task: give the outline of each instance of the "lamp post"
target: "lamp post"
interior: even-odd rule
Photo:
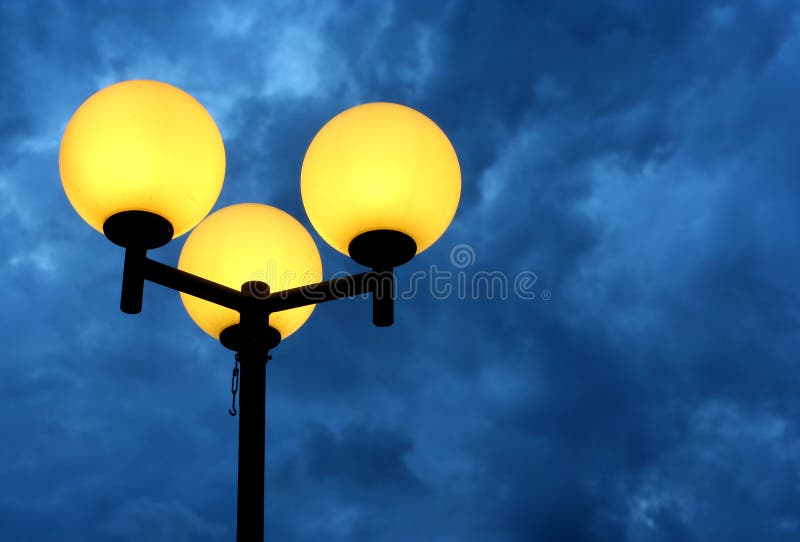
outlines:
[[[322,282],[322,262],[312,237],[296,219],[275,207],[258,203],[236,204],[207,215],[219,196],[225,173],[225,148],[215,122],[199,102],[177,87],[156,81],[132,80],[108,86],[88,98],[71,117],[62,139],[59,160],[62,183],[70,203],[86,222],[125,250],[120,309],[132,315],[141,312],[145,280],[179,291],[185,308],[197,325],[227,348],[237,352],[240,414],[237,513],[237,541],[263,541],[266,364],[271,350],[302,326],[318,303],[365,294],[371,295],[373,324],[383,327],[393,324],[394,270],[434,243],[447,228],[457,209],[461,183],[458,159],[447,137],[431,120],[411,108],[391,103],[370,103],[348,109],[330,120],[314,137],[304,158],[301,175],[302,201],[312,224],[325,241],[369,270]],[[175,268],[153,260],[146,253],[191,230]]]

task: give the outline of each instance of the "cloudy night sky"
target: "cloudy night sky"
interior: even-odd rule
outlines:
[[[266,539],[280,541],[585,542],[796,541],[800,538],[800,174],[800,5],[793,0],[529,2],[26,2],[0,2],[0,287],[4,312],[0,335],[0,541],[195,542],[234,540],[238,419],[229,416],[232,355],[193,324],[176,293],[148,283],[142,315],[128,316],[118,310],[123,253],[78,218],[64,195],[58,172],[58,146],[68,119],[88,95],[126,78],[171,82],[196,97],[214,117],[224,138],[228,163],[224,187],[215,208],[250,201],[280,206],[311,228],[300,198],[299,171],[307,145],[323,123],[344,109],[370,101],[401,102],[425,113],[448,134],[459,156],[463,178],[461,202],[453,224],[437,244],[397,272],[401,291],[415,271],[451,273],[448,296],[426,284],[396,306],[396,326],[373,328],[369,303],[358,300],[321,305],[303,328],[274,350],[267,377]],[[457,282],[495,271],[510,280],[508,296],[458,291]],[[326,275],[361,268],[325,244],[314,231]],[[150,256],[175,266],[185,235]]]

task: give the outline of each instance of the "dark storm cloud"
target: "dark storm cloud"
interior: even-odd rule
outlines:
[[[233,537],[236,426],[226,415],[231,357],[191,324],[175,295],[148,285],[143,315],[128,318],[116,311],[121,254],[77,219],[57,183],[57,141],[72,110],[96,88],[124,78],[151,77],[177,84],[200,98],[221,126],[228,155],[228,175],[219,205],[252,200],[276,204],[305,220],[297,181],[305,147],[318,128],[336,112],[366,100],[405,102],[431,116],[450,135],[461,160],[464,186],[459,214],[441,241],[400,274],[400,288],[432,265],[468,280],[480,271],[536,272],[534,301],[451,295],[439,300],[426,288],[397,306],[397,326],[376,331],[363,301],[320,306],[301,331],[276,350],[268,375],[267,532],[273,538],[300,540],[549,540],[592,541],[795,540],[800,527],[797,335],[798,210],[796,132],[798,17],[793,2],[636,2],[593,3],[399,3],[249,5],[162,3],[11,3],[3,4],[0,174],[4,352],[0,383],[8,414],[2,418],[0,532],[7,540],[45,540],[54,532],[69,540],[221,540]],[[357,268],[319,242],[327,272]],[[476,260],[464,268],[450,261],[452,247],[469,243]],[[173,264],[180,246],[160,250],[157,257]]]
[[[425,486],[410,470],[404,458],[413,449],[413,443],[408,437],[386,429],[373,429],[363,426],[348,426],[339,437],[333,434],[325,427],[314,423],[309,429],[309,436],[304,446],[307,451],[305,457],[305,474],[312,479],[331,484],[335,487],[348,491],[383,493],[387,487],[392,488],[391,493],[408,493],[419,494]]]

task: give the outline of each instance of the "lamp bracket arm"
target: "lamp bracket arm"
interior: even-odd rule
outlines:
[[[326,281],[271,293],[256,302],[270,313],[278,312],[295,308],[366,294],[373,294],[381,289],[386,281],[393,282],[394,276],[392,270],[386,271],[371,270],[360,274],[343,276]]]
[[[268,314],[345,298],[368,294],[373,294],[373,322],[380,327],[391,325],[393,321],[392,315],[394,276],[393,269],[375,269],[358,274],[338,277],[330,280],[271,293],[259,297],[239,291],[143,256],[143,279],[205,300],[239,312],[256,310],[256,312]]]
[[[239,291],[156,261],[146,257],[144,268],[144,278],[155,283],[208,301],[240,312],[249,297]]]

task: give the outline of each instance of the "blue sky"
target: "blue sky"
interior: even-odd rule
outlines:
[[[426,288],[396,306],[397,324],[388,330],[371,327],[369,304],[359,300],[320,306],[306,325],[277,349],[268,370],[267,538],[300,541],[787,541],[800,539],[800,336],[799,239],[800,7],[793,1],[607,1],[585,2],[3,2],[0,7],[0,281],[4,311],[0,373],[0,540],[203,541],[234,539],[237,420],[227,416],[232,355],[193,325],[175,293],[148,284],[143,314],[128,317],[117,310],[123,253],[79,220],[59,186],[57,153],[61,134],[72,112],[94,91],[119,80],[149,77],[179,86],[199,99],[217,121],[226,144],[228,171],[218,207],[250,200],[280,206],[308,225],[299,192],[299,167],[311,137],[331,116],[355,104],[377,100],[404,103],[426,113],[449,134],[463,165],[463,198],[452,226],[436,245],[399,271],[399,284],[431,266],[469,280],[481,271],[536,278],[524,296],[440,296]],[[326,272],[359,270],[317,238]],[[175,264],[183,238],[153,253],[155,258]],[[468,265],[452,257],[467,244]]]

